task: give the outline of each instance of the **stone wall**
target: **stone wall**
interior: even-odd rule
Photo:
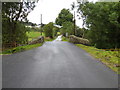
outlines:
[[[69,38],[69,40],[71,43],[78,44],[90,45],[90,43],[88,39],[86,39],[74,36],[75,35],[70,35]]]
[[[33,44],[42,43],[44,42],[44,38],[45,37],[41,36],[39,38],[28,43],[29,45]]]

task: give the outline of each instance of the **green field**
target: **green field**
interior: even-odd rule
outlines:
[[[120,59],[119,51],[107,51],[100,49],[94,48],[96,47],[81,45],[83,44],[76,44],[77,46],[83,49],[99,60],[106,65],[116,72],[118,73],[120,73],[120,72],[118,72],[118,68],[120,67],[120,64],[118,63]]]
[[[28,37],[28,41],[32,41],[32,40],[37,38],[41,36],[41,33],[36,31],[31,31],[26,33]],[[42,33],[42,36],[44,36],[44,33]]]

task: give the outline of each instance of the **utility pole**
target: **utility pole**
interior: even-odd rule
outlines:
[[[73,19],[74,29],[73,28],[74,32],[73,30],[75,36],[76,34],[76,26],[75,13],[75,6],[76,8],[75,3],[74,1],[72,5],[72,10],[74,11],[73,15]]]
[[[41,29],[41,36],[42,34],[42,25],[43,27],[42,20],[42,13],[41,15],[41,27],[40,25]]]
[[[74,12],[74,35],[76,35],[76,25],[75,14],[75,10]]]

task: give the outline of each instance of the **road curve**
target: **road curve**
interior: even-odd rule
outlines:
[[[50,42],[46,42],[43,46],[30,50],[18,53],[11,55],[3,56],[2,61],[3,59],[3,84],[3,88],[117,88],[118,86],[118,75],[99,61],[95,59],[83,50],[73,44],[67,42],[59,41],[54,41]]]

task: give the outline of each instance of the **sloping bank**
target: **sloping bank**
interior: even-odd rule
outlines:
[[[106,51],[106,50],[96,48],[92,46],[89,46],[90,44],[89,40],[81,38],[71,35],[69,38],[69,40],[70,42],[75,44],[77,46],[83,49],[94,57],[98,59],[97,60],[101,61],[102,63],[106,65],[114,71],[120,74],[120,72],[118,72],[118,69],[120,69],[120,63],[118,63],[120,59],[120,51],[118,50],[111,51],[109,50]]]

